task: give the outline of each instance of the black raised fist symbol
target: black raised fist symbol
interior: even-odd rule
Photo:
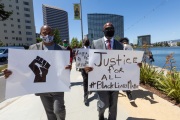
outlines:
[[[34,83],[35,82],[46,82],[46,75],[48,74],[48,70],[50,66],[50,65],[47,61],[42,58],[38,56],[37,55],[36,59],[33,60],[29,65],[30,69],[32,70],[35,75]]]

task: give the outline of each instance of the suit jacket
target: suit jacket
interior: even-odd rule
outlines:
[[[107,49],[106,46],[105,42],[104,37],[96,40],[93,40],[92,43],[91,49]],[[113,50],[123,50],[123,45],[121,43],[114,39],[113,48]]]
[[[43,43],[42,42],[34,44],[29,47],[29,50],[43,50],[44,48],[43,47]],[[57,95],[61,93],[62,92],[52,92],[48,93],[36,93],[35,95],[39,96],[43,95],[44,96],[48,96]],[[54,43],[55,45],[54,46],[54,50],[62,50],[64,49],[60,46]]]
[[[39,43],[34,44],[29,47],[29,50],[44,50],[43,45],[43,43],[41,42]],[[63,50],[63,48],[61,46],[54,43],[55,45],[54,46],[54,50]]]

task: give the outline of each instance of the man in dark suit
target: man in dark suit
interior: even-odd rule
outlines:
[[[109,107],[109,115],[108,120],[116,120],[117,113],[117,109],[118,95],[119,91],[97,91],[98,97],[98,106],[99,116],[99,120],[104,120],[104,113],[107,107],[108,109]],[[92,49],[100,49],[117,50],[123,50],[123,45],[113,38],[115,31],[113,24],[109,22],[108,22],[103,26],[104,37],[99,39],[95,40],[92,41]],[[86,66],[85,71],[88,72],[92,71],[93,68],[89,67],[87,67]]]

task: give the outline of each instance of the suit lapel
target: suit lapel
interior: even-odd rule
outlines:
[[[101,40],[102,44],[101,42],[102,46],[102,49],[107,49],[105,45],[105,43],[104,36]]]

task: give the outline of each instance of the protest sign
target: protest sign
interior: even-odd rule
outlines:
[[[69,91],[70,81],[70,71],[65,69],[65,68],[69,63],[70,59],[70,55],[69,51],[65,51],[51,50],[47,51],[43,50],[23,50],[11,49],[9,50],[8,63],[8,69],[12,71],[12,75],[5,81],[7,81],[6,86],[6,98],[9,98],[23,95],[36,93],[53,92],[60,92]]]
[[[134,51],[114,50],[89,50],[89,66],[93,67],[93,71],[89,72],[88,75],[88,90],[91,91],[110,91],[129,90],[133,90],[138,89],[139,83],[140,69],[138,65],[136,65],[142,61],[143,52],[141,51]]]
[[[84,68],[87,64],[88,66],[88,60],[89,62],[88,58],[89,60],[89,49],[79,49],[77,50],[76,61],[76,68]]]

